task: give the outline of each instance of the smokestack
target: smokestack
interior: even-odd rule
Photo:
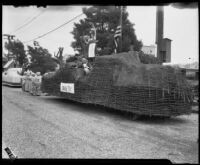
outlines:
[[[171,62],[171,42],[172,40],[168,38],[163,38],[164,24],[164,7],[162,6],[157,6],[156,15],[156,36],[157,52],[157,58],[162,62],[160,63],[167,62]]]
[[[161,40],[163,39],[163,33],[164,19],[164,15],[163,6],[157,6],[156,15],[156,44]]]
[[[164,10],[163,6],[157,6],[156,13],[156,36],[157,52],[157,59],[158,57],[161,61],[160,53],[162,45],[163,36],[164,20]]]

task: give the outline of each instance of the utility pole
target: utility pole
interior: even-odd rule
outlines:
[[[189,70],[191,67],[191,58],[189,56],[188,60],[189,58]]]
[[[14,39],[15,35],[3,34],[3,36],[7,37],[8,41],[10,41]]]
[[[9,44],[13,41],[11,40],[14,40],[15,35],[3,34],[3,36],[7,37],[3,39],[7,39]],[[8,58],[10,58],[10,53],[8,49]]]

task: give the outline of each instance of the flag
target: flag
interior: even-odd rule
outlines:
[[[119,25],[119,27],[118,25],[114,35],[115,51],[116,54],[117,52],[117,51],[119,44],[118,42],[120,37],[121,37],[122,33],[121,29],[121,25]]]
[[[119,25],[119,27],[118,25],[114,35],[114,38],[117,38],[121,36],[121,25]]]
[[[118,25],[114,35],[115,50],[115,53],[117,53],[117,50],[121,51],[122,47],[121,49],[122,45],[118,42],[120,41],[120,36],[122,39],[122,25],[123,25],[122,21],[123,23],[122,19],[124,18],[122,18],[124,11],[125,13],[126,7],[124,6],[119,6],[116,8],[120,9],[120,14],[119,27]]]
[[[39,42],[35,41],[33,42],[34,46],[39,46]]]

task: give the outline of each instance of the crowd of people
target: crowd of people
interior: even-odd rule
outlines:
[[[27,71],[25,71],[23,76],[22,77],[22,89],[24,92],[28,92],[33,95],[36,96],[37,96],[41,95],[42,91],[41,93],[41,87],[42,77],[40,72],[37,72],[35,73],[29,70]]]

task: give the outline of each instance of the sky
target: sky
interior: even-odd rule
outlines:
[[[70,20],[76,16],[82,13],[82,6],[75,5],[77,6],[52,6],[45,8],[37,8],[36,6],[22,7],[15,8],[14,6],[3,6],[2,25],[3,34],[13,34],[16,36],[15,39],[18,39],[23,42],[31,40],[48,32],[62,24]],[[198,25],[199,27],[198,16],[198,8],[191,9],[187,8],[181,9],[175,8],[171,6],[164,6],[164,38],[168,38],[172,40],[171,55],[171,63],[176,64],[182,64],[194,62],[199,60],[199,49],[198,45],[199,40],[198,35],[199,37]],[[156,6],[127,6],[127,11],[129,14],[128,19],[136,25],[134,27],[137,38],[142,41],[144,45],[150,45],[155,44],[156,22]],[[48,49],[50,53],[54,54],[54,52],[57,53],[59,47],[64,47],[64,54],[73,54],[75,53],[71,45],[72,40],[73,42],[73,36],[71,33],[73,29],[74,22],[78,23],[80,19],[86,18],[82,15],[71,22],[67,24],[61,28],[37,40],[41,46]],[[17,29],[28,22],[34,17],[38,16],[29,24],[23,28],[16,30]],[[29,42],[24,44],[26,46],[28,45],[33,46],[33,42]]]

